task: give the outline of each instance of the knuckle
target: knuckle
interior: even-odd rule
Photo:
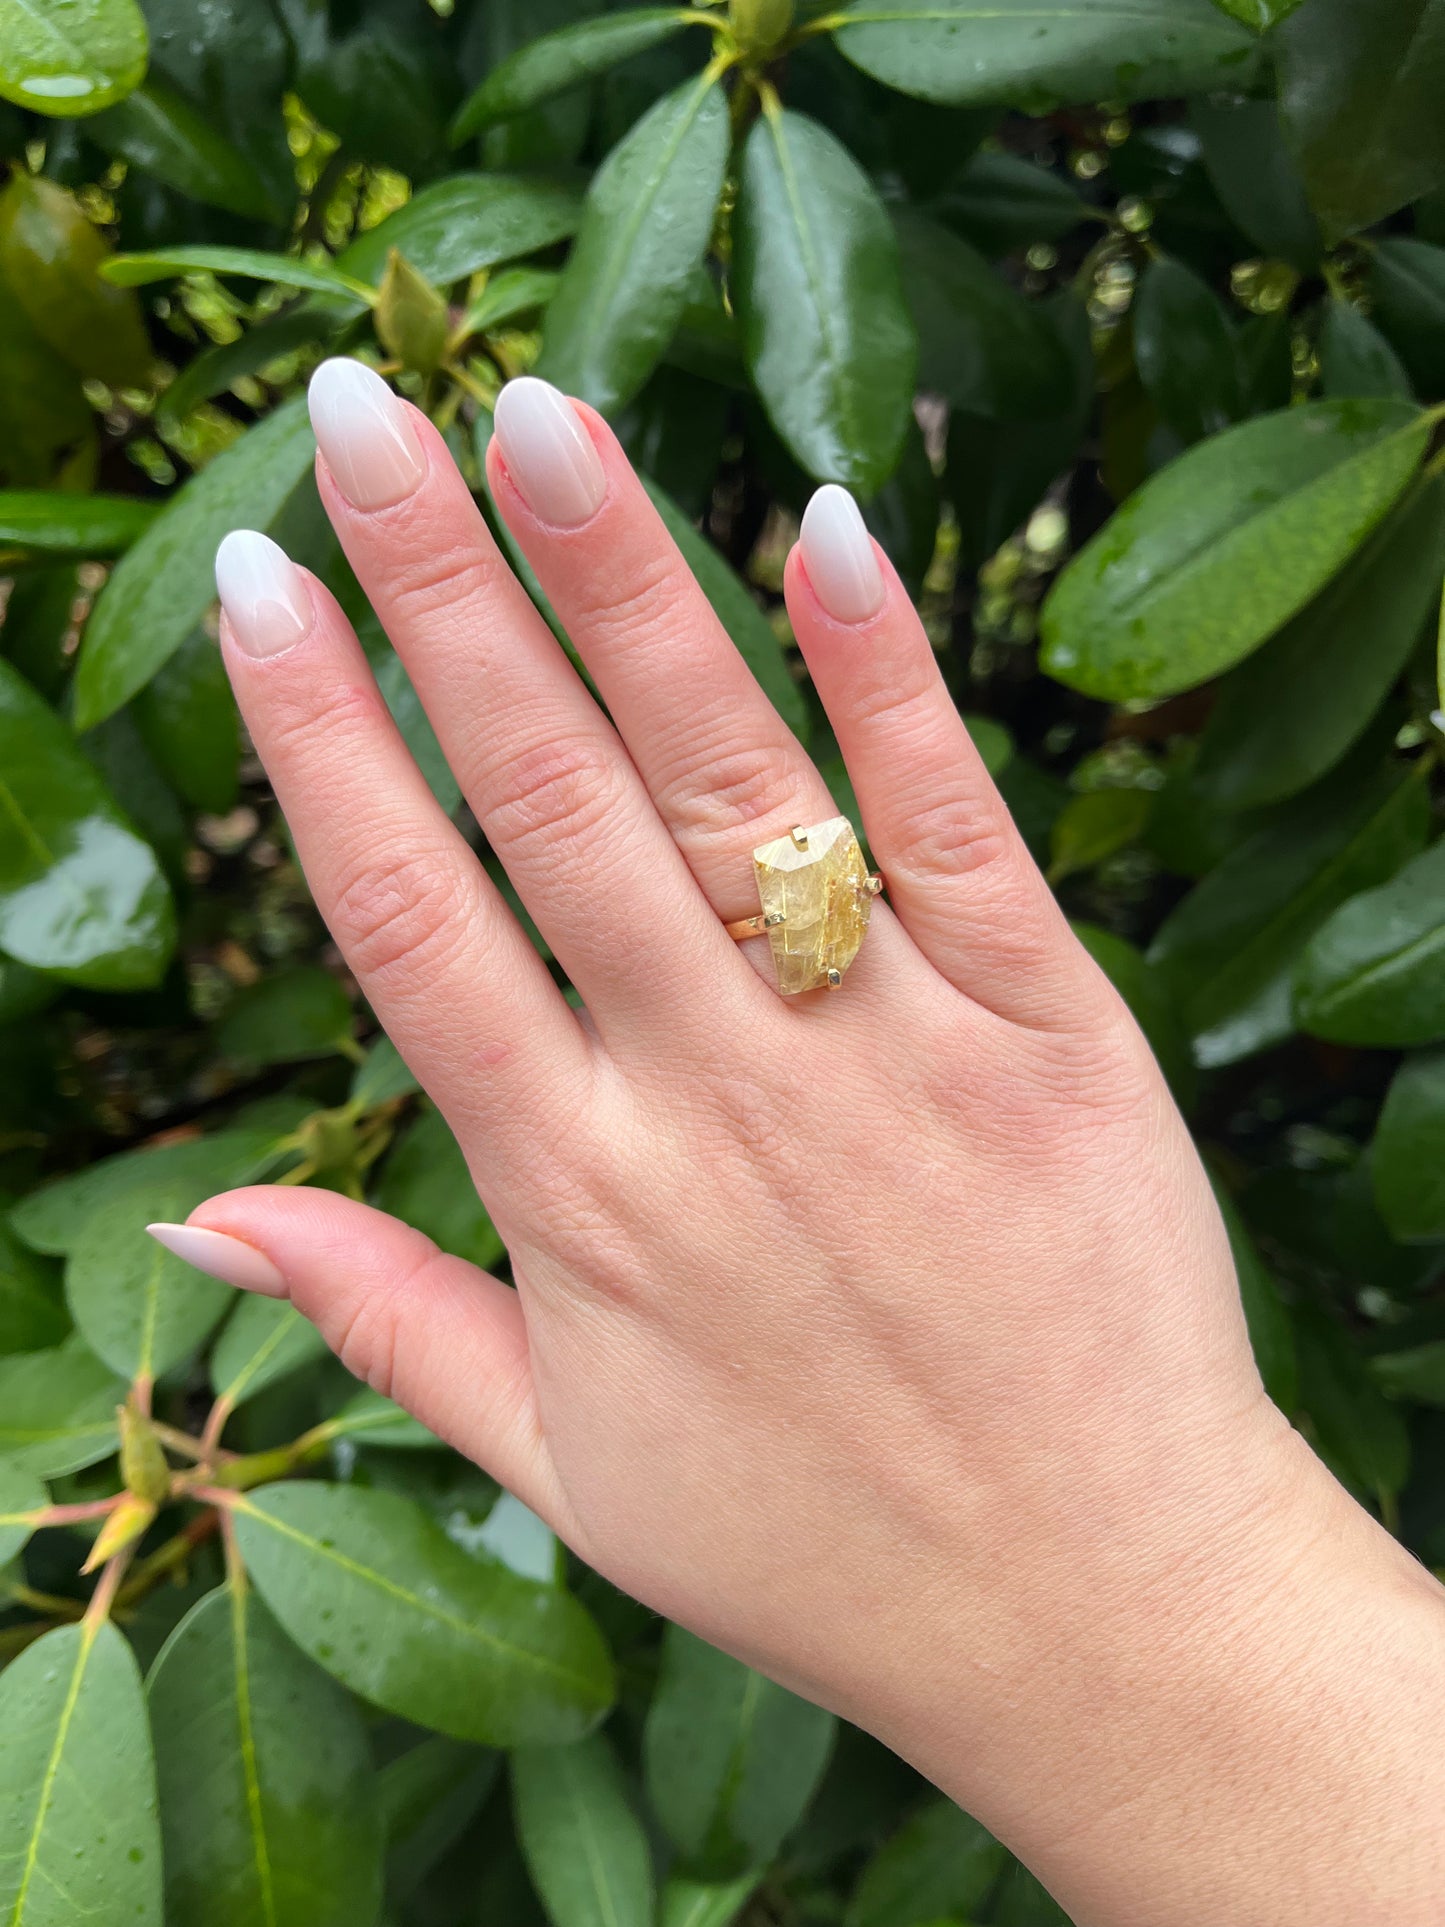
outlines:
[[[573,617],[579,633],[586,634],[593,645],[612,646],[624,643],[630,653],[646,653],[674,638],[681,626],[682,583],[676,563],[666,555],[652,555],[628,573],[623,586],[610,581],[605,591],[595,591],[580,598]]]
[[[1016,845],[1010,827],[999,812],[966,795],[911,803],[900,798],[888,866],[924,881],[941,875],[953,877],[989,870],[1001,873],[1016,857]]]
[[[712,740],[689,753],[685,766],[658,786],[657,804],[680,838],[704,841],[744,824],[797,811],[800,786],[792,759],[781,755],[769,744],[749,744],[724,747]]]
[[[364,746],[389,717],[377,688],[369,682],[347,681],[310,685],[302,678],[288,685],[283,678],[281,682],[268,717],[267,753],[271,758],[300,764],[314,760],[324,750],[328,758],[366,753]]]
[[[513,756],[503,776],[504,796],[485,813],[484,829],[497,852],[523,856],[532,848],[555,852],[591,835],[623,801],[623,784],[617,762],[593,744],[554,741],[537,745]]]
[[[329,920],[334,936],[360,978],[433,977],[446,965],[473,922],[470,905],[450,865],[431,852],[416,850],[385,865],[369,860],[335,892]]]
[[[471,614],[494,590],[501,572],[499,560],[468,540],[438,544],[430,538],[409,544],[390,563],[387,593],[396,617],[403,623]]]

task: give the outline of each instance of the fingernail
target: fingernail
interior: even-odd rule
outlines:
[[[259,532],[239,530],[229,533],[219,545],[215,560],[215,578],[221,601],[237,643],[249,654],[260,658],[276,655],[303,640],[312,628],[314,613],[306,578],[277,544]]]
[[[358,360],[341,357],[325,360],[310,379],[307,401],[313,428],[327,466],[346,500],[358,510],[371,511],[397,504],[414,490],[424,474],[424,461],[405,408],[380,376]]]
[[[826,612],[839,622],[857,623],[876,615],[884,603],[884,583],[871,540],[860,512],[850,493],[836,484],[820,486],[808,503],[801,522],[800,545],[807,576]]]
[[[282,1274],[269,1258],[256,1248],[228,1234],[184,1224],[153,1223],[146,1226],[147,1233],[172,1254],[206,1274],[242,1290],[273,1297],[285,1297],[287,1288]]]
[[[595,446],[572,405],[557,389],[538,377],[522,376],[507,383],[497,398],[494,420],[496,438],[514,482],[535,515],[544,522],[563,527],[576,527],[590,518],[603,501],[607,482]]]

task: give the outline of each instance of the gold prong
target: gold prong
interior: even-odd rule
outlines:
[[[843,980],[841,971],[835,968],[830,968],[827,973],[827,984],[830,989],[834,989],[840,986]]]
[[[790,832],[791,839],[799,849],[806,849],[808,845],[808,830],[801,826],[794,826]]]
[[[868,894],[875,897],[881,894],[884,888],[884,880],[881,875],[874,873],[867,877],[865,885]]]
[[[773,928],[784,924],[786,920],[785,912],[774,912],[764,916],[762,920],[764,928]]]

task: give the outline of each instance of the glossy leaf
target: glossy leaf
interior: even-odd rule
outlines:
[[[1197,685],[1240,660],[1307,602],[1341,566],[1403,491],[1420,460],[1428,430],[1425,418],[1401,401],[1379,400],[1313,403],[1236,426],[1184,454],[1134,494],[1065,570],[1049,596],[1042,616],[1043,665],[1052,676],[1085,693],[1116,701],[1158,697]]]
[[[1135,946],[1113,932],[1091,923],[1074,923],[1072,931],[1120,994],[1145,1036],[1180,1106],[1187,1110],[1195,1093],[1196,1078],[1188,1036],[1161,974]]]
[[[0,1762],[0,1914],[10,1927],[73,1927],[82,1920],[126,1922],[126,1927],[162,1927],[161,1852],[152,1751],[139,1672],[123,1635],[106,1620],[53,1629],[27,1649],[0,1676],[0,1728],[7,1740]]]
[[[191,199],[252,220],[271,222],[284,219],[287,213],[249,156],[233,145],[204,112],[174,88],[153,77],[92,124],[93,137],[104,148]]]
[[[1298,958],[1325,919],[1346,899],[1385,880],[1422,847],[1429,811],[1418,771],[1404,776],[1385,768],[1358,783],[1345,771],[1325,795],[1308,791],[1219,863],[1164,922],[1150,953],[1175,991],[1201,1066],[1225,1065],[1287,1037],[1293,1029],[1292,978]]]
[[[565,184],[502,174],[465,173],[428,185],[385,219],[350,244],[335,260],[335,269],[364,283],[379,284],[391,249],[396,247],[416,270],[433,285],[446,286],[464,276],[555,244],[575,231],[581,204],[574,190]]]
[[[377,1775],[386,1842],[386,1884],[388,1900],[394,1908],[405,1902],[468,1826],[497,1781],[500,1755],[441,1735],[429,1735],[386,1764]]]
[[[70,494],[57,491],[13,491],[0,491],[0,551],[12,547],[24,552],[82,559],[105,560],[120,555],[145,533],[157,517],[157,505],[149,500],[122,496]]]
[[[70,1330],[70,1321],[58,1289],[59,1275],[56,1265],[27,1248],[0,1218],[0,1355],[45,1349],[59,1344]]]
[[[1410,377],[1388,340],[1350,303],[1331,296],[1324,306],[1318,341],[1322,393],[1334,399],[1361,396],[1412,396]]]
[[[360,1712],[352,1698],[296,1648],[244,1581],[214,1590],[189,1611],[164,1645],[147,1684],[164,1834],[167,1927],[354,1927],[374,1919],[380,1901],[381,1859],[375,1782]]]
[[[1206,282],[1181,262],[1162,255],[1152,259],[1140,280],[1131,312],[1135,360],[1141,380],[1161,419],[1187,444],[1222,431],[1244,412],[1241,376],[1234,335],[1222,305]]]
[[[214,600],[213,559],[221,537],[237,526],[264,530],[275,519],[313,459],[315,446],[302,395],[279,407],[220,454],[184,485],[144,536],[125,554],[99,597],[85,632],[76,678],[77,725],[87,729],[107,717],[134,695],[186,640]]]
[[[373,1198],[376,1205],[425,1233],[443,1249],[487,1269],[497,1265],[506,1251],[478,1195],[462,1152],[440,1112],[428,1107],[410,1124],[388,1156]]]
[[[443,1443],[401,1406],[368,1386],[358,1388],[335,1415],[326,1421],[328,1437],[381,1445],[395,1449],[436,1449]]]
[[[547,313],[539,373],[607,413],[630,401],[656,366],[680,319],[693,275],[707,247],[728,155],[729,119],[726,94],[708,72],[657,101],[599,168],[590,188],[577,238]]]
[[[524,1747],[511,1755],[512,1806],[520,1847],[552,1927],[650,1927],[655,1913],[651,1856],[646,1834],[631,1804],[616,1756],[604,1735],[596,1734],[568,1747]]]
[[[352,1018],[350,999],[338,979],[319,965],[298,965],[242,989],[224,1012],[216,1032],[216,1044],[223,1054],[243,1064],[257,1066],[335,1055],[349,1043]]]
[[[836,1733],[835,1717],[792,1694],[674,1624],[664,1634],[662,1670],[647,1718],[643,1750],[645,1779],[650,1807],[675,1847],[686,1871],[711,1880],[729,1879],[768,1862],[808,1807],[826,1766]]]
[[[808,741],[810,718],[801,690],[790,673],[780,640],[748,587],[663,490],[643,476],[644,487],[721,623],[772,704],[802,742]]]
[[[1267,1392],[1276,1405],[1288,1415],[1295,1411],[1299,1393],[1298,1359],[1292,1323],[1275,1279],[1265,1264],[1237,1207],[1211,1172],[1217,1201],[1225,1222],[1253,1354]]]
[[[896,242],[886,213],[859,164],[827,129],[802,114],[786,110],[757,119],[744,144],[733,232],[733,294],[747,365],[771,420],[794,456],[810,474],[871,495],[897,465],[911,413],[917,346],[901,288]]]
[[[148,46],[145,20],[135,0],[75,0],[63,9],[29,0],[0,0],[0,98],[46,116],[76,117],[92,114],[123,98],[144,77]]]
[[[0,196],[0,268],[38,333],[80,374],[118,387],[145,383],[153,356],[136,297],[111,286],[100,273],[113,250],[70,193],[48,180],[17,171]]]
[[[0,1358],[0,1457],[40,1478],[58,1477],[96,1463],[114,1451],[117,1437],[116,1409],[127,1387],[75,1339],[57,1348]]]
[[[1192,102],[1190,119],[1202,142],[1204,163],[1216,193],[1234,223],[1264,256],[1285,261],[1305,274],[1317,267],[1324,244],[1301,177],[1285,138],[1276,102],[1220,96]],[[1253,6],[1256,0],[1239,0],[1242,6]]]
[[[1436,1051],[1407,1058],[1389,1087],[1372,1146],[1371,1164],[1376,1202],[1393,1237],[1405,1241],[1445,1238],[1445,1053]]]
[[[1294,795],[1335,766],[1366,728],[1403,669],[1430,616],[1445,565],[1445,480],[1435,479],[1393,511],[1334,580],[1292,620],[1224,680],[1202,738],[1193,776],[1202,794],[1223,808],[1246,809]]]
[[[270,319],[253,324],[233,341],[212,344],[194,356],[159,397],[156,412],[157,423],[170,432],[196,408],[250,376],[263,376],[273,365],[290,357],[296,350],[321,340],[344,324],[344,309],[308,303],[285,311]]]
[[[593,1623],[568,1593],[522,1580],[499,1565],[479,1561],[458,1550],[418,1507],[385,1492],[306,1483],[267,1487],[236,1501],[237,1533],[247,1565],[268,1605],[293,1640],[354,1691],[401,1716],[456,1737],[493,1745],[562,1744],[585,1735],[612,1701],[614,1686],[611,1662]]]
[[[36,1476],[9,1459],[0,1458],[0,1569],[23,1548],[35,1529],[33,1515],[50,1504],[48,1494]]]
[[[503,270],[489,277],[482,292],[468,308],[461,325],[469,333],[483,333],[515,323],[547,307],[555,294],[561,277],[550,269],[517,267]]]
[[[733,1881],[719,1883],[699,1882],[674,1874],[664,1883],[659,1902],[659,1927],[734,1927],[759,1883],[759,1875],[751,1871]]]
[[[0,946],[18,961],[91,988],[118,990],[145,988],[160,980],[175,944],[175,920],[171,894],[152,849],[137,835],[59,717],[7,662],[0,661]]]
[[[1147,825],[1154,801],[1153,791],[1118,787],[1090,791],[1070,798],[1052,825],[1048,879],[1055,885],[1077,872],[1088,870],[1137,841]]]
[[[135,698],[132,711],[138,734],[163,776],[187,803],[214,814],[226,813],[236,803],[241,747],[238,711],[217,643],[200,628],[190,635]]]
[[[144,1231],[147,1221],[182,1222],[205,1194],[182,1182],[160,1184],[114,1200],[92,1213],[77,1236],[66,1266],[66,1296],[75,1324],[96,1356],[126,1377],[154,1378],[185,1359],[202,1343],[234,1300],[232,1288],[205,1275],[168,1252]]]
[[[1281,111],[1314,207],[1331,238],[1358,231],[1390,214],[1445,179],[1445,119],[1438,110],[1445,79],[1445,0],[1376,0],[1363,12],[1352,0],[1310,0],[1285,23],[1276,39]]]
[[[1301,0],[1214,0],[1224,11],[1245,25],[1261,33],[1276,25],[1301,4]]]
[[[1031,112],[1051,102],[1128,100],[1244,87],[1254,59],[1253,39],[1206,0],[1082,0],[1044,14],[1025,0],[1001,0],[983,9],[973,0],[853,0],[843,10],[837,43],[851,61],[888,86],[943,105],[1015,106]]]
[[[937,1800],[923,1807],[883,1844],[866,1866],[848,1904],[845,1927],[914,1927],[949,1916],[966,1916],[982,1904],[996,1885],[1005,1857],[1003,1848],[977,1821],[947,1800]]]
[[[1333,1318],[1312,1304],[1299,1307],[1295,1319],[1299,1352],[1301,1400],[1315,1447],[1339,1476],[1371,1497],[1382,1501],[1403,1488],[1409,1471],[1409,1441],[1402,1415],[1374,1383],[1365,1361]]]
[[[210,1381],[216,1396],[232,1409],[299,1368],[326,1354],[327,1346],[316,1327],[286,1300],[247,1295],[235,1307],[212,1348],[209,1363]]]
[[[198,245],[148,252],[124,253],[109,259],[103,271],[106,280],[120,287],[134,287],[193,273],[232,276],[339,297],[358,309],[372,300],[375,291],[366,282],[358,280],[326,262],[244,248]]]
[[[1095,213],[1064,178],[1052,170],[1003,151],[988,150],[973,155],[931,205],[930,212],[986,254],[1003,254],[1030,243],[1060,241]]]
[[[371,1044],[362,1063],[358,1067],[351,1087],[350,1101],[365,1111],[415,1093],[420,1087],[391,1040],[382,1033]]]
[[[1404,236],[1386,236],[1372,247],[1369,264],[1369,282],[1375,321],[1400,356],[1418,391],[1432,398],[1445,394],[1445,247]]]
[[[1445,1340],[1437,1340],[1420,1346],[1371,1358],[1370,1369],[1374,1381],[1388,1397],[1438,1408],[1445,1408]]]
[[[453,146],[498,121],[513,116],[676,35],[689,21],[680,7],[643,6],[580,21],[528,42],[492,70],[459,110],[450,131]]]
[[[1378,888],[1347,900],[1323,925],[1300,960],[1295,983],[1295,1012],[1302,1029],[1333,1041],[1367,1047],[1401,1048],[1445,1041],[1445,843],[1436,843]]]
[[[1024,299],[973,247],[921,212],[905,209],[895,212],[903,287],[919,340],[918,385],[942,394],[957,409],[997,418],[1034,421],[1056,415],[1070,403],[1073,372],[1058,333],[1041,310]]]

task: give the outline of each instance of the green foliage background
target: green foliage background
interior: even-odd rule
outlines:
[[[507,1265],[452,1139],[364,1008],[317,919],[218,665],[209,565],[229,526],[268,527],[353,610],[387,697],[433,787],[468,821],[405,675],[359,598],[315,501],[302,384],[323,353],[367,354],[434,415],[478,491],[497,387],[533,365],[611,415],[744,655],[852,808],[850,788],[787,631],[779,569],[811,486],[847,482],[917,598],[952,689],[1082,938],[1138,1013],[1217,1179],[1266,1384],[1339,1475],[1426,1562],[1445,1564],[1445,885],[1435,640],[1445,555],[1445,0],[1072,0],[1045,18],[1011,0],[612,7],[599,0],[64,0],[0,0],[0,571],[0,1718],[0,1917],[11,1927],[411,1927],[1040,1924],[1063,1916],[1001,1847],[880,1748],[637,1607],[569,1558],[534,1517],[334,1362],[293,1312],[201,1279],[142,1236],[221,1187],[264,1176],[363,1193],[486,1267]]]

